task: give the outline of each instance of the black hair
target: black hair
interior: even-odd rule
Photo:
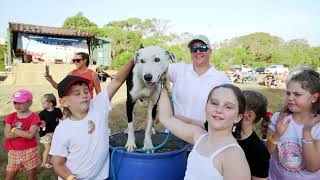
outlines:
[[[251,90],[245,90],[243,91],[242,91],[246,99],[246,111],[252,111],[254,112],[256,117],[253,123],[258,123],[262,119],[260,126],[261,129],[262,139],[266,139],[268,127],[268,125],[270,121],[270,117],[268,113],[267,114],[268,101],[266,97],[261,93],[257,91]]]
[[[84,52],[77,52],[76,55],[80,55],[84,61],[85,60],[86,60],[86,64],[85,64],[87,68],[89,65],[89,61],[90,63],[89,58],[89,54]]]
[[[239,116],[241,114],[243,115],[245,111],[246,104],[245,97],[242,92],[240,88],[234,85],[230,84],[223,84],[218,86],[217,86],[212,89],[208,96],[207,101],[208,102],[214,90],[221,88],[226,88],[232,90],[232,91],[236,97],[236,98],[238,102],[238,112]],[[240,138],[240,134],[242,130],[242,119],[237,123],[235,125],[236,127],[235,132],[232,132],[235,138],[238,139]],[[205,124],[205,128],[208,132],[208,123],[206,120]]]

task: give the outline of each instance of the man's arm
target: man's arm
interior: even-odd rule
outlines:
[[[125,81],[127,77],[131,71],[133,67],[134,63],[134,62],[132,59],[128,61],[128,63],[123,66],[117,73],[114,78],[110,83],[107,88],[108,96],[109,94],[109,99],[111,100],[114,95],[121,86]]]

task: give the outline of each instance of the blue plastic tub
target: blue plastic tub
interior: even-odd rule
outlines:
[[[114,151],[113,162],[111,162],[111,158],[109,163],[113,163],[113,168],[114,166],[116,176],[116,180],[178,180],[183,179],[185,174],[187,161],[187,145],[184,145],[183,147],[177,150],[172,151],[168,152],[156,153],[145,153],[131,152],[127,152],[123,150],[118,150]],[[114,180],[112,174],[111,164],[110,164],[109,177]],[[115,147],[110,146],[110,156],[114,148]],[[166,136],[166,133],[160,133],[164,136]]]

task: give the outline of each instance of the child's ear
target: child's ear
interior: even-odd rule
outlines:
[[[252,121],[255,120],[256,116],[254,112],[252,111],[246,111],[243,115],[243,119]]]
[[[252,111],[248,111],[250,112],[247,112],[248,119],[252,120],[252,121],[256,119],[256,114]]]
[[[61,98],[59,99],[59,103],[60,103],[62,107],[68,107],[68,106],[67,102],[65,98]]]
[[[316,93],[312,95],[312,100],[311,98],[312,103],[317,103],[315,102],[320,101],[320,93]]]

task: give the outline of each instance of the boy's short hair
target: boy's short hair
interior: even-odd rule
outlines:
[[[61,98],[65,96],[66,96],[66,95],[68,91],[71,86],[72,85],[76,83],[82,82],[88,85],[90,84],[90,80],[89,80],[85,78],[83,78],[79,76],[71,75],[69,75],[65,77],[57,86],[59,98]]]

